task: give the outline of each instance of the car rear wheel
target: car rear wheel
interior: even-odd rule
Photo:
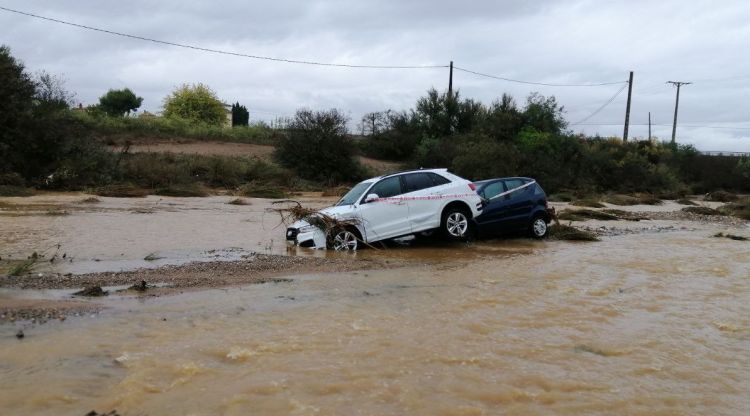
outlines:
[[[444,213],[442,217],[441,230],[446,237],[453,240],[458,240],[467,238],[469,236],[470,228],[470,223],[469,216],[464,209],[456,208],[449,208]]]
[[[329,248],[338,251],[356,251],[359,245],[360,240],[357,234],[351,230],[347,229],[341,229],[333,232],[330,239],[329,244]]]
[[[546,237],[549,231],[547,221],[542,215],[538,215],[533,218],[529,227],[530,233],[534,238],[541,239]]]

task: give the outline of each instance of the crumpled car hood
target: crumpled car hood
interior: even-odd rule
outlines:
[[[356,212],[353,205],[344,205],[342,206],[333,206],[322,209],[317,212],[337,219],[345,219],[352,218],[356,216]],[[295,222],[290,226],[298,229],[307,226],[311,224],[303,219]]]

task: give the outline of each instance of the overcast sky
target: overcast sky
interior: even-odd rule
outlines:
[[[410,0],[371,0],[179,1],[175,0],[122,2],[41,0],[0,0],[0,6],[81,24],[161,40],[235,52],[299,60],[361,65],[447,65],[451,59],[459,67],[497,76],[537,82],[574,84],[625,81],[630,70],[635,71],[630,137],[647,137],[648,112],[652,112],[653,135],[669,140],[676,90],[665,81],[693,81],[681,90],[677,142],[695,144],[700,150],[750,151],[750,1],[608,1],[506,0],[484,1]],[[254,121],[292,115],[297,108],[342,109],[356,123],[364,112],[389,109],[406,110],[429,88],[447,89],[448,69],[356,69],[290,64],[214,54],[124,38],[45,21],[0,10],[0,44],[7,44],[30,71],[44,70],[64,77],[83,105],[93,104],[107,89],[128,87],[144,98],[143,110],[160,111],[163,97],[179,84],[203,82],[213,88],[223,101],[246,104]],[[511,83],[456,71],[453,85],[465,96],[489,103],[506,91],[522,103],[531,91],[555,96],[564,107],[570,124],[584,119],[612,97],[622,85],[594,87],[550,87]],[[585,125],[571,126],[575,132],[622,136],[627,89]]]

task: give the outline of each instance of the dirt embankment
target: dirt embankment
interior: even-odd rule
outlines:
[[[145,281],[150,284],[160,284],[165,286],[161,290],[196,288],[210,288],[237,285],[289,280],[277,277],[306,273],[326,273],[392,267],[397,267],[398,263],[386,260],[322,258],[258,254],[254,254],[242,261],[197,262],[176,266],[166,266],[155,269],[139,269],[134,271],[93,273],[77,275],[67,274],[31,274],[23,276],[10,276],[0,277],[0,287],[6,287],[24,289],[59,289],[101,286],[133,285]]]
[[[137,142],[130,146],[130,152],[143,152],[166,153],[211,155],[224,156],[234,156],[255,157],[262,160],[270,161],[274,150],[274,146],[244,143],[209,141],[162,141],[158,142]],[[395,162],[374,159],[362,156],[358,157],[362,164],[370,168],[376,173],[381,174],[398,170],[401,166]],[[120,147],[114,148],[113,146],[113,150],[120,150]]]

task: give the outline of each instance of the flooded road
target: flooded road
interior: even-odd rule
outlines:
[[[243,199],[251,205],[238,206],[227,204],[235,197],[221,196],[202,198],[176,198],[153,196],[142,198],[112,198],[96,197],[97,202],[82,202],[91,196],[71,194],[50,195],[27,198],[3,198],[0,202],[0,257],[22,259],[36,252],[50,257],[57,253],[59,257],[66,253],[66,260],[49,265],[41,270],[65,273],[80,273],[125,270],[142,267],[155,267],[192,261],[232,260],[250,252],[270,254],[285,254],[284,228],[278,214],[266,211],[272,207],[270,200],[250,198]],[[302,198],[310,206],[323,206],[331,204],[331,198]],[[306,255],[323,255],[323,253],[307,252]]]
[[[750,412],[750,243],[710,237],[720,227],[702,226],[696,230],[625,235],[587,244],[559,242],[491,241],[468,245],[365,252],[367,256],[424,258],[424,265],[396,269],[293,276],[293,282],[199,291],[164,297],[110,297],[102,313],[25,328],[26,338],[15,339],[16,325],[0,325],[0,405],[3,414],[81,415],[93,409],[102,412],[117,409],[122,415],[373,414],[475,415],[508,414],[740,415]],[[149,251],[149,241],[137,240],[138,250]]]

